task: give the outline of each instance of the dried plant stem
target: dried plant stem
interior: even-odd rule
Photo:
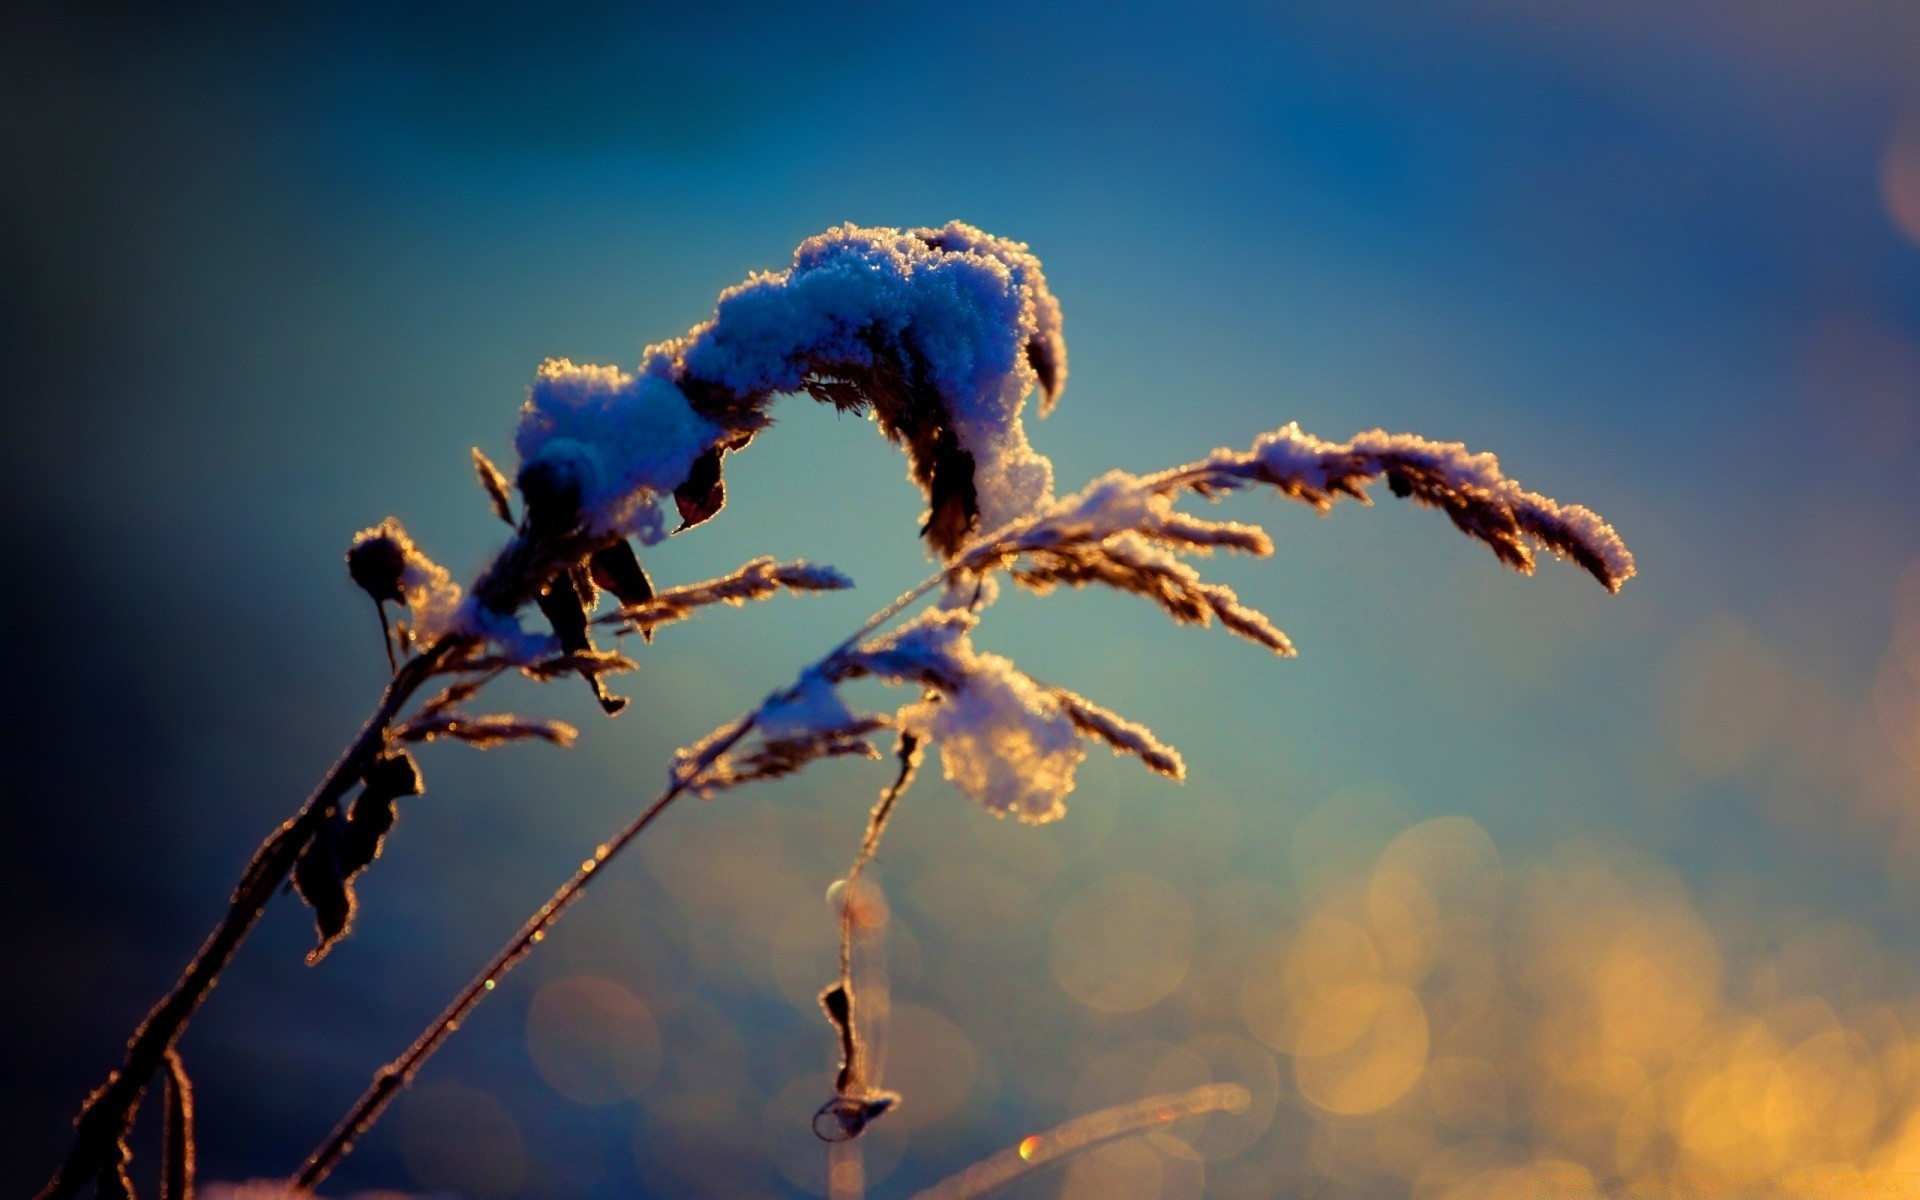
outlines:
[[[593,854],[520,929],[401,1056],[376,1072],[371,1085],[289,1183],[292,1189],[311,1192],[351,1150],[354,1139],[375,1122],[400,1089],[407,1085],[418,1068],[457,1030],[461,1021],[544,937],[568,906],[578,899],[602,867],[634,841],[671,804],[689,790],[698,778],[698,768],[678,777],[635,818],[608,841],[597,846]],[[708,763],[736,745],[754,727],[753,715],[744,717],[708,747],[704,757]]]
[[[161,1200],[192,1200],[195,1176],[194,1111],[191,1084],[178,1052],[170,1049],[164,1058],[168,1073],[163,1141]]]
[[[1251,1099],[1246,1089],[1238,1084],[1208,1084],[1183,1093],[1153,1096],[1073,1119],[1044,1134],[1030,1137],[914,1195],[910,1200],[973,1200],[1027,1172],[1059,1158],[1148,1130],[1220,1111],[1243,1111]]]
[[[842,1061],[836,1081],[835,1095],[815,1115],[816,1124],[824,1114],[856,1117],[862,1123],[847,1133],[848,1140],[857,1135],[867,1118],[865,1102],[877,1095],[867,1075],[868,1046],[856,1021],[858,1007],[854,982],[854,946],[857,922],[856,907],[861,874],[874,855],[897,803],[911,785],[919,765],[923,743],[915,734],[901,731],[897,757],[899,766],[896,777],[883,791],[871,813],[862,844],[843,881],[837,922],[839,938],[839,972],[836,985],[844,1007],[825,1006],[840,1036]],[[891,1107],[891,1099],[881,1102]]]
[[[463,1019],[505,975],[526,956],[605,865],[637,838],[667,807],[697,784],[703,772],[755,728],[758,708],[703,745],[697,759],[675,774],[673,781],[635,819],[599,847],[462,990],[419,1038],[399,1057],[376,1072],[372,1083],[288,1184],[297,1191],[312,1191],[352,1149],[352,1142],[370,1127],[428,1058],[455,1032]],[[829,659],[840,655],[944,581],[946,570],[930,575],[870,618],[830,652]]]
[[[155,1072],[165,1065],[180,1034],[275,894],[288,878],[299,855],[318,826],[386,744],[387,727],[406,702],[465,641],[447,637],[405,662],[390,680],[375,711],[297,813],[263,842],[245,869],[221,921],[165,997],[151,1011],[131,1037],[121,1066],[88,1099],[76,1121],[76,1139],[60,1169],[39,1194],[40,1200],[65,1200],[124,1162],[124,1142],[142,1095]]]

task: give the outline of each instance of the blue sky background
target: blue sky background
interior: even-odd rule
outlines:
[[[1168,466],[1291,420],[1330,438],[1381,425],[1490,448],[1528,486],[1604,512],[1639,555],[1642,575],[1613,599],[1561,563],[1520,580],[1426,512],[1233,503],[1280,543],[1271,561],[1211,564],[1300,643],[1291,663],[1102,595],[1014,598],[991,612],[980,643],[1155,727],[1192,765],[1184,788],[1092,760],[1060,826],[994,828],[936,779],[914,792],[883,857],[897,997],[965,1039],[975,1066],[945,1119],[900,1134],[873,1195],[901,1195],[1070,1113],[1100,1055],[1213,1033],[1273,1052],[1279,1117],[1252,1150],[1207,1166],[1207,1194],[1403,1194],[1418,1170],[1324,1147],[1407,1118],[1418,1097],[1331,1117],[1230,997],[1255,986],[1233,976],[1334,897],[1315,872],[1363,871],[1394,833],[1439,816],[1469,817],[1501,852],[1504,887],[1610,862],[1622,880],[1654,879],[1716,947],[1715,1006],[1761,1013],[1756,981],[1805,938],[1842,945],[1864,983],[1826,1004],[1843,1032],[1868,1028],[1854,1007],[1910,999],[1920,897],[1920,583],[1899,583],[1920,556],[1920,13],[1895,4],[1363,2],[1304,5],[857,4],[834,11],[771,4],[345,5],[299,13],[26,4],[0,18],[0,338],[8,435],[0,439],[7,671],[0,874],[6,1187],[24,1190],[53,1166],[68,1116],[208,927],[250,847],[292,808],[372,703],[384,665],[338,557],[352,532],[391,513],[463,578],[501,541],[466,463],[470,444],[508,462],[514,409],[543,357],[621,363],[706,316],[716,293],[828,225],[969,223],[1031,243],[1063,304],[1073,372],[1059,410],[1029,432],[1067,487],[1112,466]],[[518,707],[582,725],[578,750],[427,751],[428,787],[367,879],[356,937],[309,971],[297,906],[277,904],[183,1047],[200,1087],[208,1179],[282,1173],[569,868],[656,787],[670,751],[742,710],[923,572],[903,462],[871,430],[795,399],[730,472],[726,513],[645,556],[657,581],[698,580],[762,552],[832,562],[860,591],[717,613],[647,649],[626,716],[599,720],[579,687],[505,689]],[[800,1195],[810,1160],[779,1106],[827,1078],[829,1033],[782,973],[780,916],[843,870],[883,767],[844,766],[676,813],[426,1072],[417,1103],[368,1139],[338,1186],[509,1195]],[[1199,948],[1175,997],[1128,1014],[1088,1012],[1049,976],[1057,916],[1115,872],[1150,875],[1188,898]],[[633,1098],[582,1107],[531,1066],[525,1026],[539,987],[583,973],[620,981],[658,1025],[664,1066]],[[435,1115],[521,1151],[484,1186],[446,1166]],[[1537,1158],[1557,1134],[1525,1114],[1521,1049],[1506,1049],[1507,1124],[1475,1133]],[[1023,1007],[995,1034],[955,980],[1005,979]],[[1907,1093],[1882,1081],[1879,1124],[1899,1128]],[[1023,1195],[1094,1186],[1057,1173]],[[1199,1194],[1169,1165],[1157,1195]],[[1488,934],[1516,962],[1529,942]]]

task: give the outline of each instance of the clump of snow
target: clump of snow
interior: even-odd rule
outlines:
[[[963,685],[957,690],[903,709],[900,717],[902,728],[929,738],[939,745],[944,775],[973,800],[999,815],[1010,814],[1027,823],[1046,823],[1065,815],[1065,797],[1073,790],[1075,769],[1085,757],[1078,730],[1058,698],[1037,686],[1002,655],[970,653]]]
[[[673,379],[673,362],[661,354],[649,354],[636,375],[608,366],[577,365],[565,359],[551,359],[541,366],[523,407],[514,443],[524,470],[533,463],[552,463],[578,482],[581,508],[590,532],[612,536],[636,535],[646,544],[659,540],[664,531],[657,505],[658,494],[671,491],[686,479],[695,460],[721,437],[721,427],[696,412]]]
[[[488,640],[502,659],[517,666],[527,666],[553,658],[565,652],[560,639],[553,634],[532,632],[525,629],[516,615],[497,612],[479,601],[477,597],[469,596],[453,613],[443,633],[459,632]]]
[[[816,666],[804,672],[795,688],[762,706],[756,719],[756,724],[763,739],[769,742],[801,741],[864,726],[868,723],[854,713],[841,698],[832,680],[821,667]]]
[[[972,653],[968,636],[979,620],[973,613],[964,609],[935,606],[887,634],[844,654],[845,659],[856,667],[895,684],[916,682],[941,689],[955,689],[964,681]]]
[[[1037,684],[1003,656],[975,652],[968,637],[978,620],[970,611],[935,606],[890,634],[848,654],[848,662],[891,682],[926,684],[930,694],[899,712],[900,727],[940,746],[944,774],[966,795],[999,815],[1011,814],[1028,823],[1045,823],[1065,814],[1065,796],[1073,790],[1075,769],[1085,756],[1079,732],[1065,706],[1053,692]]]
[[[1022,246],[955,221],[936,231],[840,226],[802,242],[789,271],[756,275],[722,294],[713,319],[692,331],[678,348],[687,375],[744,396],[796,391],[810,373],[876,366],[876,351],[897,346],[937,392],[961,449],[972,456],[981,525],[989,530],[1028,513],[1049,494],[1051,462],[1031,449],[1019,416],[1026,396],[1042,379],[1037,363],[1047,364],[1050,398],[1065,381],[1066,360],[1058,304],[1047,290],[1038,261]]]
[[[843,225],[802,242],[789,270],[757,274],[721,294],[713,317],[677,339],[649,347],[636,374],[553,359],[542,366],[523,408],[515,442],[523,466],[545,459],[582,474],[582,501],[591,531],[657,537],[661,529],[654,499],[686,482],[699,456],[720,445],[736,447],[766,423],[764,409],[775,394],[807,390],[846,406],[875,408],[887,435],[907,442],[915,479],[936,500],[936,486],[958,492],[979,529],[992,529],[1033,512],[1051,497],[1052,465],[1029,445],[1020,416],[1027,395],[1039,386],[1045,412],[1064,386],[1067,364],[1059,307],[1028,248],[955,221],[939,229],[900,230]]]

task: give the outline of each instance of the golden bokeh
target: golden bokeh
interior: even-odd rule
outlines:
[[[484,1091],[457,1084],[424,1084],[408,1090],[402,1099],[399,1126],[402,1155],[417,1184],[429,1191],[448,1192],[481,1200],[512,1196],[520,1190],[526,1171],[526,1152],[519,1126],[500,1102]]]
[[[1083,1005],[1101,1012],[1134,1012],[1154,1004],[1173,993],[1188,972],[1194,945],[1194,911],[1185,896],[1164,882],[1145,874],[1129,873],[1107,877],[1082,890],[1064,905],[1053,923],[1050,960],[1055,979],[1066,992]]]
[[[978,1055],[970,1039],[951,1019],[923,1005],[895,1003],[890,1008],[883,1035],[884,1053],[881,1084],[907,1098],[887,1120],[905,1132],[941,1126],[955,1119],[967,1103],[978,1069]]]
[[[1205,1189],[1206,1171],[1201,1161],[1183,1141],[1158,1133],[1115,1141],[1080,1154],[1069,1160],[1059,1192],[1060,1200],[1201,1200]]]
[[[1920,132],[1911,124],[1896,132],[1884,150],[1881,163],[1881,193],[1886,210],[1895,227],[1916,244],[1920,244]]]
[[[544,1080],[559,1093],[580,1104],[605,1105],[636,1096],[656,1076],[662,1059],[661,1039],[646,1005],[629,990],[610,980],[588,976],[574,976],[545,985],[534,997],[527,1016],[526,1032],[530,1058]]]

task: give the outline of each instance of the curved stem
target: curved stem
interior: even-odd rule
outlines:
[[[225,915],[167,995],[152,1010],[130,1038],[123,1062],[87,1100],[76,1122],[76,1139],[60,1169],[39,1193],[40,1200],[62,1200],[75,1196],[109,1164],[120,1161],[122,1144],[142,1095],[155,1072],[164,1065],[179,1036],[276,891],[284,884],[312,833],[385,745],[387,726],[411,696],[465,640],[450,636],[437,642],[401,666],[388,683],[378,706],[296,815],[269,836],[255,852],[233,894]]]

